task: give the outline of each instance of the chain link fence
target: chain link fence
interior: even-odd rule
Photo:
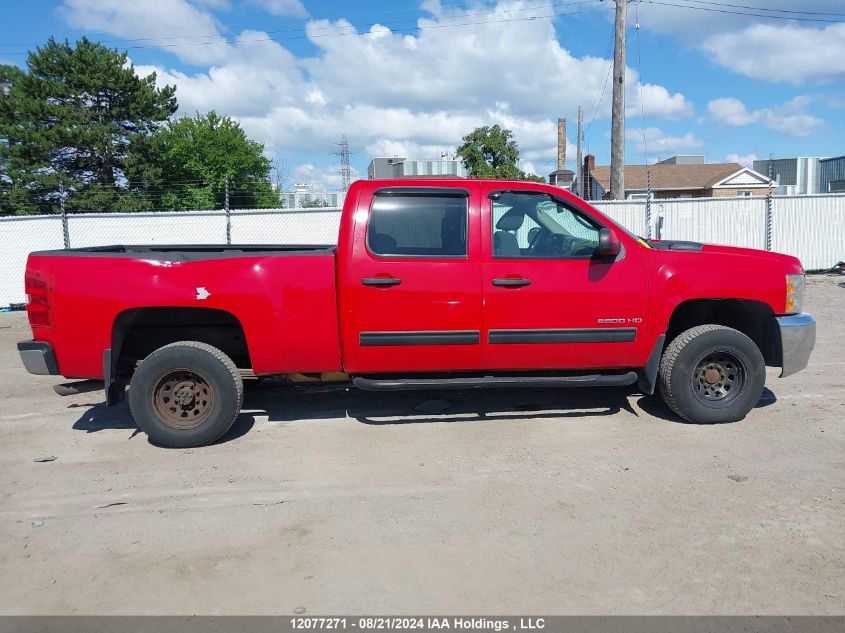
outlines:
[[[626,201],[590,201],[595,207],[636,234],[651,238],[669,240],[686,240],[775,251],[799,257],[806,271],[828,270],[845,259],[845,194],[820,194],[815,195],[733,198],[709,198],[661,199]]]
[[[3,257],[0,267],[0,307],[23,303],[25,299],[23,279],[27,256],[31,251],[115,244],[336,244],[340,219],[340,208],[315,208],[187,211],[175,212],[94,213],[40,216],[36,215],[0,217],[0,247]],[[636,234],[661,239],[676,239],[763,249],[770,243],[772,250],[798,256],[807,270],[826,270],[845,259],[845,195],[772,196],[768,203],[766,198],[701,198],[666,200],[592,201],[598,209]]]
[[[0,247],[3,257],[0,267],[0,307],[25,303],[23,280],[27,256],[31,251],[119,244],[126,245],[151,244],[308,244],[328,245],[336,243],[340,219],[340,208],[322,208],[310,209],[277,209],[221,210],[173,212],[95,213],[40,216],[34,215],[0,217]]]

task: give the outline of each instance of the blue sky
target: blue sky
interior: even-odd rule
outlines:
[[[567,117],[569,143],[574,144],[577,106],[583,106],[589,127],[584,141],[600,165],[609,161],[610,87],[606,80],[611,48],[613,2],[597,0],[393,0],[389,3],[376,0],[35,0],[6,3],[0,29],[0,63],[25,64],[25,52],[52,36],[73,40],[83,35],[127,50],[140,75],[155,71],[161,83],[176,83],[181,115],[213,109],[237,118],[253,138],[265,144],[267,154],[287,164],[290,182],[312,182],[316,188],[336,188],[339,178],[335,145],[343,133],[349,137],[354,171],[364,175],[371,155],[399,155],[428,159],[453,150],[476,125],[499,123],[513,130],[528,170],[545,175],[555,168],[556,117]],[[626,160],[632,164],[680,153],[704,153],[709,161],[750,161],[754,156],[845,155],[845,4],[841,0],[647,0],[629,3]],[[572,167],[574,146],[567,153]]]

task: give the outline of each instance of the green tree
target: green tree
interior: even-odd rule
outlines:
[[[248,138],[238,123],[226,116],[212,112],[174,120],[157,130],[152,136],[137,143],[132,149],[128,170],[131,189],[152,202],[154,208],[171,210],[220,208],[224,205],[226,185],[228,180],[230,208],[267,207],[279,207],[279,197],[271,185],[271,161],[263,155],[264,145]]]
[[[497,124],[489,127],[485,126],[477,128],[463,138],[463,143],[457,150],[457,154],[461,159],[467,170],[468,174],[471,178],[491,178],[545,182],[544,178],[523,172],[518,166],[519,160],[519,150],[511,130],[504,129]]]
[[[0,212],[56,212],[59,208],[60,192],[64,191],[68,210],[103,210],[145,207],[142,197],[122,190],[130,147],[149,136],[177,110],[175,87],[155,88],[156,74],[138,77],[126,54],[83,38],[73,45],[58,42],[52,38],[45,45],[28,54],[26,70],[0,65]]]

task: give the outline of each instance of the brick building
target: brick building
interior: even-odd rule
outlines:
[[[736,163],[704,163],[702,156],[700,162],[678,161],[673,158],[650,165],[624,165],[625,199],[645,198],[650,187],[654,199],[697,197],[734,197],[765,196],[769,189],[769,178],[749,168]],[[588,199],[605,199],[609,193],[610,166],[596,166],[592,154],[585,158],[584,173],[588,175],[586,179],[587,188],[583,193],[576,188],[576,192]]]

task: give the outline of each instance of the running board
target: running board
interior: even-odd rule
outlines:
[[[634,371],[623,374],[565,376],[485,377],[460,378],[396,379],[372,379],[361,377],[353,377],[353,384],[360,389],[370,391],[434,390],[441,389],[470,389],[493,388],[534,387],[577,387],[600,386],[625,386],[637,383],[637,375]]]

